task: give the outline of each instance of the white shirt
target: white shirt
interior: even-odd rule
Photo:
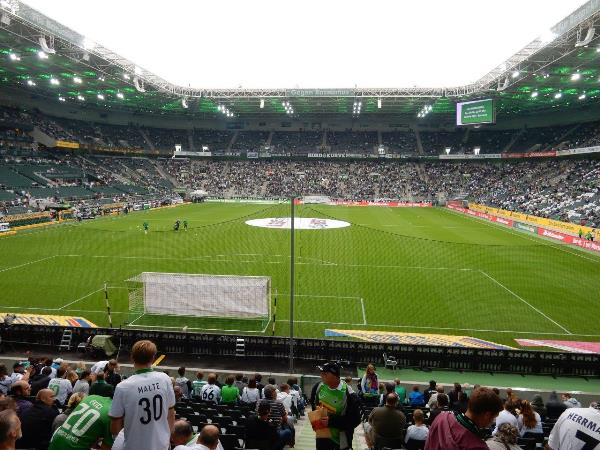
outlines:
[[[124,430],[122,429],[114,440],[111,450],[123,450],[124,448]]]
[[[197,443],[188,446],[180,445],[174,448],[173,450],[210,450],[209,448],[202,444]],[[216,450],[224,450],[220,441],[219,440]]]
[[[88,381],[84,380],[77,380],[75,384],[73,389],[73,393],[81,392],[85,394],[89,394],[90,385],[89,385]]]
[[[285,408],[287,413],[291,415],[292,397],[289,393],[284,392],[280,392],[277,396],[277,400],[281,401]]]
[[[548,446],[553,450],[582,450],[587,443],[586,449],[591,449],[596,450],[600,449],[600,411],[590,408],[569,408],[561,414],[551,432],[549,437]]]
[[[2,379],[0,381],[0,393],[4,394],[6,395],[10,389],[12,384],[12,382],[11,378],[7,375]]]
[[[503,423],[508,423],[512,425],[518,429],[518,425],[517,418],[511,413],[504,408],[499,414],[496,419],[496,425],[494,430],[492,434],[495,436],[498,431],[498,429]]]
[[[169,409],[174,407],[175,403],[174,391],[170,377],[164,373],[150,370],[137,372],[116,386],[113,401],[109,415],[113,418],[124,418],[124,450],[165,450],[170,445],[170,431],[168,421]]]
[[[423,441],[427,439],[429,430],[427,426],[423,424],[422,426],[411,425],[408,427],[405,439],[405,442],[407,442],[411,439]]]
[[[105,368],[109,361],[100,361],[96,363],[90,368],[91,373],[96,374],[103,372]]]
[[[211,401],[218,405],[221,399],[221,389],[215,384],[207,384],[202,387],[200,396],[201,400],[207,401]]]
[[[52,390],[55,394],[56,398],[61,405],[64,405],[69,394],[73,392],[73,387],[70,381],[66,379],[62,378],[54,378],[49,381],[48,388]]]
[[[254,388],[244,387],[244,388],[241,395],[241,401],[248,403],[255,403],[259,401],[260,399],[260,393],[258,389]]]
[[[22,379],[23,378],[23,374],[15,372],[13,372],[10,376],[11,382],[13,383]]]

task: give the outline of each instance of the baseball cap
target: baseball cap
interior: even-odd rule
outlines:
[[[318,367],[321,372],[326,372],[331,373],[336,376],[340,378],[340,367],[337,363],[333,362],[328,362],[323,365]]]

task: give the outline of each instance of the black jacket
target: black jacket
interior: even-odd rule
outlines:
[[[26,449],[47,450],[52,434],[52,424],[55,418],[59,413],[58,409],[54,406],[48,406],[40,401],[36,400],[31,408],[26,411],[21,418],[22,438],[17,441],[16,448],[21,449]]]

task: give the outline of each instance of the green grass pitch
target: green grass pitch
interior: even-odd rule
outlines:
[[[351,223],[351,227],[327,230],[301,230],[296,233],[296,334],[305,337],[322,337],[327,328],[376,330],[474,336],[514,346],[514,338],[537,338],[600,341],[600,257],[440,208],[400,208],[305,205],[297,207],[296,216],[340,219]],[[289,216],[289,205],[231,204],[208,203],[137,212],[21,232],[0,239],[0,312],[83,316],[101,326],[107,326],[103,285],[107,282],[115,327],[135,320],[131,325],[180,330],[186,325],[190,331],[210,328],[256,332],[266,324],[253,321],[146,315],[132,319],[128,309],[127,279],[144,271],[270,276],[277,301],[276,335],[286,335],[289,328],[289,296],[290,247],[288,231],[250,227],[244,223],[248,219]],[[176,219],[189,221],[189,230],[176,232],[171,229]],[[145,235],[141,224],[149,222],[150,232]]]

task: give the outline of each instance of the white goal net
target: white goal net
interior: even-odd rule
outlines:
[[[271,284],[270,277],[224,275],[144,272],[128,280],[130,311],[140,314],[232,318],[245,319],[268,318],[270,311]]]

